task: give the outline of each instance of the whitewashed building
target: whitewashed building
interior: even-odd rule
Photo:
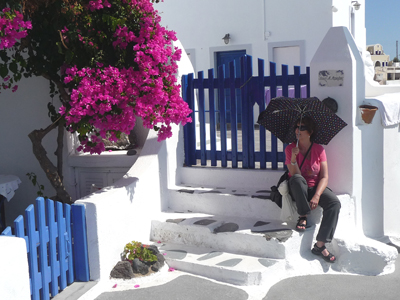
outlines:
[[[305,71],[322,40],[329,29],[336,26],[346,26],[354,37],[358,47],[364,51],[366,43],[365,18],[365,1],[337,0],[310,0],[306,1],[288,0],[283,1],[267,0],[221,0],[217,1],[209,0],[166,0],[156,6],[162,18],[162,23],[177,32],[177,36],[188,54],[196,72],[214,68],[229,61],[246,54],[253,56],[253,63],[255,68],[258,58],[265,59],[266,65],[270,61],[277,63],[278,73],[282,64],[287,64],[291,74],[294,65],[301,66],[301,73]],[[222,39],[229,34],[229,39]]]

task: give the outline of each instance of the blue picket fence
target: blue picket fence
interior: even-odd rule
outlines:
[[[25,218],[21,215],[14,220],[14,231],[8,226],[2,233],[2,235],[19,237],[24,238],[26,242],[29,267],[31,294],[31,299],[36,300],[45,300],[56,295],[74,281],[89,281],[89,271],[86,230],[85,211],[84,205],[79,205],[75,204],[71,205],[61,203],[40,197],[36,199],[36,213],[34,205],[30,205],[25,211]]]
[[[232,168],[240,167],[253,169],[259,166],[260,169],[278,169],[278,163],[284,163],[284,148],[279,150],[277,138],[273,134],[268,134],[264,128],[255,124],[258,116],[254,115],[254,107],[258,105],[258,112],[264,111],[269,99],[277,97],[278,95],[289,96],[297,98],[310,96],[310,70],[308,66],[305,74],[301,74],[298,66],[294,66],[294,74],[289,74],[288,65],[281,65],[281,75],[277,75],[275,63],[269,62],[270,76],[264,76],[264,60],[258,58],[258,75],[253,75],[251,56],[246,55],[240,58],[240,66],[236,66],[233,60],[229,65],[229,76],[225,76],[225,66],[218,67],[218,77],[214,73],[214,69],[208,69],[208,78],[204,78],[204,71],[199,71],[196,80],[193,73],[182,76],[182,92],[183,98],[192,110],[192,122],[184,126],[185,165],[190,166],[196,165],[199,159],[202,166],[216,166],[227,167],[229,161]],[[240,77],[235,76],[237,67],[240,67]],[[259,149],[255,149],[256,139],[257,143]]]

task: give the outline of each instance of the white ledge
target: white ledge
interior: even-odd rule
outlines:
[[[80,167],[103,168],[117,168],[121,167],[126,168],[126,167],[130,168],[134,164],[138,157],[140,153],[141,149],[133,149],[138,152],[134,155],[127,155],[128,150],[118,150],[120,151],[103,152],[101,155],[95,154],[92,155],[87,153],[81,154],[75,154],[68,156],[68,165],[71,167]]]

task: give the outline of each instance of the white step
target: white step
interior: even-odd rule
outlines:
[[[152,220],[151,240],[167,243],[186,245],[243,255],[249,255],[264,258],[282,259],[286,257],[286,245],[296,243],[292,237],[299,237],[299,233],[292,230],[294,224],[288,225],[279,221],[253,218],[243,218],[235,216],[201,215],[194,217],[190,214],[169,214],[167,213],[164,220]],[[227,226],[232,228],[233,232],[217,232]]]
[[[285,260],[262,258],[250,256],[240,255],[217,251],[212,251],[208,248],[195,247],[191,246],[167,243],[159,246],[160,252],[165,253],[166,262],[169,267],[182,271],[227,283],[244,286],[260,285],[265,278],[270,277],[274,274],[276,274],[285,269]]]
[[[169,210],[177,212],[192,212],[221,215],[236,216],[247,218],[270,219],[279,220],[281,210],[275,203],[270,200],[270,191],[263,189],[240,189],[220,187],[200,187],[183,185],[169,190]]]
[[[333,241],[327,245],[328,250],[336,255],[338,261],[334,264],[329,264],[310,252],[319,229],[322,209],[318,209],[312,212],[308,219],[310,227],[303,234],[292,230],[295,226],[295,222],[287,224],[276,220],[268,220],[264,218],[243,218],[235,216],[221,216],[208,214],[190,213],[162,213],[158,220],[153,220],[150,238],[153,242],[166,243],[165,249],[183,251],[187,253],[187,258],[181,259],[171,257],[167,260],[171,267],[195,274],[225,282],[243,285],[256,285],[266,281],[270,283],[276,279],[311,274],[322,274],[339,272],[366,275],[381,275],[393,272],[397,254],[396,248],[388,246],[383,243],[366,238],[351,225],[350,201],[349,196],[343,195],[339,197],[342,202],[342,209],[339,219],[339,225]],[[222,261],[237,260],[246,255],[244,266],[248,263],[251,268],[231,267],[217,265]],[[277,260],[276,267],[273,271],[259,269],[258,259]],[[198,261],[199,255],[215,252],[221,252],[221,261],[216,256],[214,260]],[[237,225],[235,232],[216,232],[223,224]]]

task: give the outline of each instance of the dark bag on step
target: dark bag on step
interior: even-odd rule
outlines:
[[[288,175],[288,171],[286,171],[280,178],[276,186],[275,185],[271,187],[271,191],[270,196],[271,200],[277,204],[281,209],[282,207],[282,196],[278,190],[278,188],[283,181],[288,180],[289,176]]]

